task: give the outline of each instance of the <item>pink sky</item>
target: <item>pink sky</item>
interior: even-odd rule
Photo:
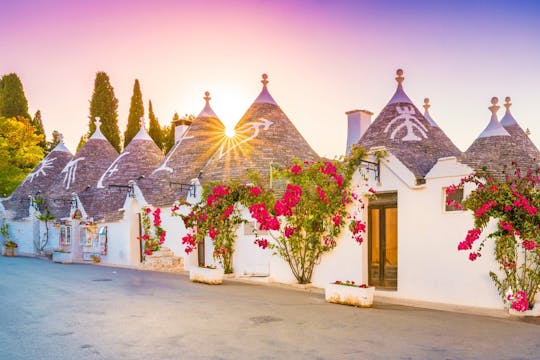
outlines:
[[[88,111],[95,73],[102,70],[108,73],[119,102],[119,126],[124,131],[134,79],[140,80],[146,110],[148,98],[152,100],[156,114],[162,124],[169,122],[174,112],[198,114],[204,105],[203,92],[211,91],[213,109],[227,126],[234,126],[260,91],[260,74],[269,73],[269,91],[318,154],[332,157],[344,153],[346,137],[346,111],[359,108],[373,111],[376,116],[395,91],[395,68],[405,69],[405,90],[420,110],[424,97],[431,97],[431,115],[460,149],[465,150],[486,125],[491,115],[487,109],[491,96],[512,97],[514,115],[523,128],[530,128],[534,142],[540,146],[540,125],[537,106],[540,95],[540,43],[539,6],[534,2],[475,2],[367,1],[139,1],[4,0],[0,6],[3,20],[0,24],[0,74],[15,72],[21,77],[32,113],[41,109],[47,133],[57,129],[64,133],[68,147],[74,150],[80,136],[87,131]]]

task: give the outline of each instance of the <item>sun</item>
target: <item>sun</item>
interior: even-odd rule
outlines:
[[[235,132],[234,127],[230,126],[227,126],[225,130],[225,135],[229,138],[233,138],[235,136]]]

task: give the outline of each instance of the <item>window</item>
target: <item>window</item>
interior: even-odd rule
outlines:
[[[268,231],[264,230],[260,230],[258,229],[258,225],[255,221],[251,221],[251,222],[244,223],[244,235],[267,235],[268,233]]]
[[[60,228],[60,234],[59,243],[60,247],[67,247],[71,245],[71,227],[69,226],[62,225]]]
[[[443,197],[445,200],[444,204],[445,212],[448,212],[459,211],[463,210],[462,204],[463,198],[464,192],[463,194],[463,189],[457,189],[453,192],[449,194],[446,193],[446,188],[443,188]]]

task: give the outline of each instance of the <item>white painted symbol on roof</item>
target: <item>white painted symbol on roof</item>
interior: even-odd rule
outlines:
[[[39,169],[28,175],[24,182],[28,181],[32,183],[33,179],[39,177],[40,175],[47,176],[47,174],[45,170],[53,168],[53,162],[57,159],[55,158],[45,158],[41,163]]]
[[[104,181],[106,177],[110,177],[119,170],[118,167],[118,163],[122,157],[123,157],[129,154],[129,152],[122,152],[124,153],[120,154],[117,158],[109,167],[99,179],[97,184],[97,188],[104,188],[103,181]]]
[[[427,138],[428,129],[414,116],[415,114],[414,108],[409,106],[399,107],[401,106],[396,106],[396,109],[399,115],[391,120],[385,128],[384,133],[387,133],[392,126],[396,123],[401,122],[398,126],[397,125],[391,133],[389,137],[393,140],[400,129],[406,128],[407,132],[403,138],[400,139],[403,141],[418,141],[423,139],[414,133],[415,128],[422,137]]]
[[[78,162],[84,160],[84,156],[79,158],[70,160],[66,165],[64,168],[61,173],[65,173],[66,174],[63,181],[66,186],[66,190],[69,189],[70,185],[75,182]]]
[[[273,123],[272,121],[260,117],[259,122],[250,122],[245,125],[252,126],[250,127],[254,130],[253,134],[249,137],[235,144],[224,152],[224,145],[221,146],[218,159],[220,159],[235,148],[255,138],[259,135],[261,126],[266,132]]]
[[[176,151],[177,148],[179,147],[183,140],[186,140],[194,138],[194,136],[185,136],[185,133],[184,136],[180,138],[180,139],[169,152],[167,156],[161,165],[151,173],[153,174],[157,172],[165,170],[169,172],[169,173],[173,173],[173,169],[172,168],[167,166],[167,164],[169,161],[171,157]]]

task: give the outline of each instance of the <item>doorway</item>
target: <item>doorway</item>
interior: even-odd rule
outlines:
[[[369,247],[368,254],[368,263],[369,283],[379,288],[389,290],[397,290],[398,252],[397,193],[379,193],[376,199],[370,201],[368,208],[368,216],[369,228],[368,243]]]

